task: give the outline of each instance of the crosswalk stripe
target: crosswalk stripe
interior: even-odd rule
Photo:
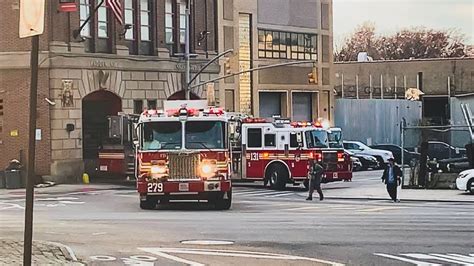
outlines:
[[[285,211],[293,211],[308,210],[319,209],[322,207],[316,206],[306,206],[308,207],[303,207],[293,208],[285,209]]]
[[[266,193],[263,191],[246,191],[242,192],[236,191],[238,192],[233,192],[234,195],[248,195],[257,194]]]
[[[432,260],[436,260],[441,261],[453,263],[465,265],[473,265],[471,264],[467,264],[464,262],[456,260],[449,259],[437,256],[438,254],[424,254],[414,253],[410,253],[408,254],[401,254],[401,255],[418,259]]]
[[[401,209],[405,207],[374,207],[376,208],[371,208],[359,210],[359,212],[377,212],[386,210],[390,210]]]
[[[433,253],[431,254],[429,254],[439,260],[454,263],[464,265],[474,265],[474,264],[470,263],[466,263],[466,262],[462,260],[449,258],[449,255],[447,259],[445,256],[445,255]]]
[[[292,194],[292,192],[288,192],[274,191],[248,191],[250,192],[245,192],[241,193],[237,192],[233,192],[234,195],[238,195],[253,196],[257,196],[255,195],[266,197],[264,196],[279,195],[283,193],[288,193]]]
[[[448,254],[446,255],[441,255],[448,258],[450,258],[460,260],[465,262],[474,263],[474,259],[473,257],[465,256],[458,254]]]
[[[280,197],[292,195],[295,193],[292,192],[285,192],[287,193],[282,193],[273,195],[265,196],[263,197],[269,198]]]
[[[379,253],[374,253],[374,255],[392,259],[410,263],[414,264],[418,266],[441,266],[441,264],[437,264],[424,262],[410,259],[405,258],[397,256],[387,254]]]

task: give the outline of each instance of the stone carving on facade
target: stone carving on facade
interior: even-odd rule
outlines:
[[[62,88],[61,99],[62,107],[74,107],[73,87],[73,81],[71,80],[62,80]]]
[[[97,76],[98,76],[99,88],[102,89],[107,89],[107,83],[110,76],[110,73],[102,70],[99,70]]]

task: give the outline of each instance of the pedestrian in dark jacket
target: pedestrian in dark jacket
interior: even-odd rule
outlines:
[[[309,194],[307,199],[305,200],[312,200],[312,196],[315,190],[318,192],[321,202],[324,198],[321,186],[322,177],[324,170],[323,166],[316,161],[312,161],[310,167],[308,174],[309,180]]]
[[[401,184],[401,180],[402,172],[399,166],[395,165],[394,159],[390,158],[388,161],[388,165],[384,171],[382,178],[382,182],[386,184],[387,190],[391,198],[394,202],[400,202],[397,198],[397,187]]]

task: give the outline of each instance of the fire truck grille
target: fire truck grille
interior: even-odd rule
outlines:
[[[169,154],[169,180],[179,180],[196,179],[200,179],[197,175],[197,171],[200,159],[198,154]]]

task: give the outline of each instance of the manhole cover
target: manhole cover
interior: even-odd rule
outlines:
[[[195,245],[231,245],[235,243],[233,241],[217,240],[184,240],[179,242],[182,244]]]

